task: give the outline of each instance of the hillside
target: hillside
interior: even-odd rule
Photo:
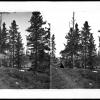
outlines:
[[[75,89],[80,88],[78,89],[89,88],[87,89],[96,88],[100,88],[100,70],[95,70],[83,69],[79,69],[75,68],[77,69],[63,68],[65,69],[61,68],[56,67],[58,66],[52,65],[51,68],[51,81],[50,85],[51,83],[51,88],[54,89]]]
[[[26,72],[13,68],[7,68],[1,67],[0,70],[0,89],[43,89],[41,88],[46,89],[50,88],[49,87],[49,76],[46,74],[38,73],[34,73],[30,71],[26,71]]]

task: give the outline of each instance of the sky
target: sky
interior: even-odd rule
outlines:
[[[99,40],[98,41],[98,36],[100,36],[100,33],[97,31],[100,30],[100,2],[69,2],[65,1],[67,2],[4,2],[6,3],[0,2],[0,12],[11,12],[10,14],[3,14],[3,21],[1,22],[5,22],[7,26],[8,30],[11,23],[14,20],[16,20],[17,25],[19,25],[19,30],[21,33],[23,39],[24,47],[26,44],[26,37],[27,33],[26,29],[30,26],[30,23],[28,22],[30,19],[32,14],[31,13],[31,12],[36,11],[40,11],[42,16],[43,16],[43,20],[49,22],[47,23],[51,23],[51,34],[55,34],[56,50],[56,56],[60,56],[59,52],[64,49],[64,43],[66,43],[66,41],[65,37],[69,30],[69,23],[70,21],[70,26],[72,26],[71,22],[73,14],[73,10],[75,13],[75,18],[77,23],[78,23],[80,31],[81,30],[85,21],[89,21],[88,22],[91,27],[90,27],[94,37],[97,50],[98,50]],[[15,13],[11,13],[13,12],[17,12]]]

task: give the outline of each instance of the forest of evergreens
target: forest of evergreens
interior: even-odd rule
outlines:
[[[6,27],[6,22],[3,22],[0,28],[0,65],[1,71],[7,75],[6,77],[9,79],[9,84],[14,84],[11,87],[10,87],[6,84],[8,89],[9,88],[47,88],[52,88],[53,83],[55,80],[58,81],[59,77],[61,78],[65,77],[64,83],[66,79],[68,79],[70,85],[71,79],[72,78],[68,78],[66,74],[72,74],[71,71],[73,72],[73,77],[75,71],[75,75],[79,74],[82,79],[83,75],[85,79],[87,74],[87,77],[88,75],[90,80],[90,75],[92,78],[92,71],[97,70],[99,70],[100,62],[100,55],[97,51],[95,40],[93,35],[96,34],[91,32],[91,26],[88,21],[85,21],[81,29],[78,28],[78,23],[76,23],[74,18],[74,14],[73,12],[72,27],[69,27],[69,31],[65,33],[67,33],[65,37],[66,42],[64,45],[65,48],[60,52],[61,57],[59,59],[56,55],[56,49],[57,51],[56,44],[56,37],[55,33],[51,33],[51,25],[53,24],[46,22],[48,21],[44,21],[42,14],[38,11],[34,11],[29,19],[29,21],[30,25],[27,27],[25,31],[27,32],[26,39],[27,43],[26,48],[27,46],[26,52],[23,42],[22,34],[19,30],[19,25],[18,25],[16,20],[12,20],[12,22],[8,30]],[[13,78],[17,80],[17,84],[17,87],[15,86],[16,82],[14,83],[12,81],[10,78]],[[94,82],[94,76],[92,81]],[[96,80],[97,83],[100,81]],[[95,86],[96,86],[100,87],[96,84]],[[82,82],[87,84],[86,82]],[[70,73],[66,72],[69,71]],[[85,84],[84,86],[81,87],[85,87]],[[86,86],[89,88],[91,87]],[[79,73],[81,72],[81,75]],[[85,70],[84,72],[82,71]],[[99,76],[98,74],[97,77]],[[57,79],[55,78],[58,77]]]
[[[27,46],[26,44],[27,48],[26,52],[25,49],[23,42],[22,34],[23,33],[19,32],[19,24],[18,26],[16,20],[12,20],[12,22],[8,30],[6,27],[6,22],[0,23],[2,24],[0,28],[0,66],[1,68],[5,69],[3,73],[4,73],[10,77],[14,78],[19,81],[20,80],[25,82],[24,87],[24,88],[44,88],[49,88],[50,76],[50,27],[43,27],[43,25],[50,24],[45,21],[44,21],[42,16],[40,12],[36,11],[34,13],[33,11],[30,19],[29,17],[29,20],[30,26],[26,28],[25,32],[26,30],[28,34],[27,36],[26,34]],[[16,81],[15,83],[15,86],[10,88],[15,88],[16,88]],[[26,82],[28,82],[28,86],[25,86]],[[17,88],[23,88],[22,86],[18,86]],[[4,72],[8,69],[7,73]],[[12,72],[8,72],[11,70],[12,70]],[[40,86],[37,86],[38,84]],[[41,85],[44,84],[46,85]],[[35,85],[36,83],[37,85]],[[7,87],[9,88],[11,87]],[[32,77],[33,76],[35,77]]]

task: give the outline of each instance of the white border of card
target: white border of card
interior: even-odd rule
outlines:
[[[99,98],[100,96],[100,90],[98,89],[21,89],[23,90],[19,89],[1,89],[0,92],[0,98],[6,98],[4,99],[11,98],[26,98],[24,99],[31,98],[40,98],[40,99],[42,98],[51,99],[49,98],[53,99],[53,98],[57,99],[57,98],[59,99],[64,98],[62,99],[69,98],[73,99],[76,98]],[[45,8],[43,7],[48,7],[46,6],[47,4],[49,8],[51,6],[49,5],[55,4],[56,6],[57,1],[55,2],[38,1],[39,2],[33,1],[28,1],[30,2],[26,1],[28,2],[0,2],[0,12],[30,12],[34,10],[35,12],[35,10],[39,10],[40,7],[42,11]],[[58,2],[61,3],[62,8],[64,6],[62,5],[67,3],[67,1],[65,2]],[[96,3],[98,3],[97,1]]]

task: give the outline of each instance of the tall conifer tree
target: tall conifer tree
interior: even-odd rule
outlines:
[[[6,51],[7,51],[9,46],[8,41],[9,37],[8,39],[8,34],[5,22],[4,21],[3,26],[1,30],[0,41],[1,41],[0,44],[1,49],[0,52],[2,53],[6,53]]]
[[[37,70],[41,67],[39,67],[46,57],[44,56],[48,53],[45,53],[50,50],[50,48],[48,44],[49,43],[48,41],[50,38],[50,32],[49,32],[43,28],[43,25],[47,24],[45,23],[47,22],[43,21],[43,18],[40,12],[32,12],[32,15],[30,21],[31,26],[26,30],[30,33],[27,37],[27,44],[29,51],[30,49],[31,55],[30,55],[32,62],[32,70],[35,71],[39,71]]]
[[[11,55],[10,59],[11,63],[11,66],[13,67],[17,66],[15,67],[19,68],[21,67],[21,57],[23,53],[21,52],[23,52],[23,48],[21,36],[19,32],[18,31],[18,25],[17,25],[15,20],[13,20],[13,23],[12,21],[11,26],[9,32],[9,37],[10,41],[9,39],[10,51]]]
[[[51,38],[51,57],[54,58],[55,58],[55,51],[56,49],[55,44],[56,46],[55,41],[55,35],[53,34]]]
[[[80,49],[80,36],[77,22],[75,25],[75,29],[73,31],[73,28],[70,28],[70,30],[68,34],[69,35],[65,35],[67,36],[65,37],[67,41],[67,44],[65,44],[65,49],[62,51],[60,52],[63,53],[68,64],[73,67],[75,66],[75,61],[78,55],[78,53]],[[73,59],[74,61],[74,66],[73,63]],[[73,56],[74,54],[74,58]],[[66,55],[66,56],[65,57],[65,55]]]
[[[90,68],[92,66],[93,68],[93,63],[94,59],[93,61],[94,58],[93,58],[96,53],[96,47],[95,49],[94,39],[92,33],[89,31],[91,30],[89,24],[88,26],[88,21],[85,21],[84,25],[82,29],[81,35],[82,41],[82,48],[83,62],[84,67],[85,69],[88,64]]]

